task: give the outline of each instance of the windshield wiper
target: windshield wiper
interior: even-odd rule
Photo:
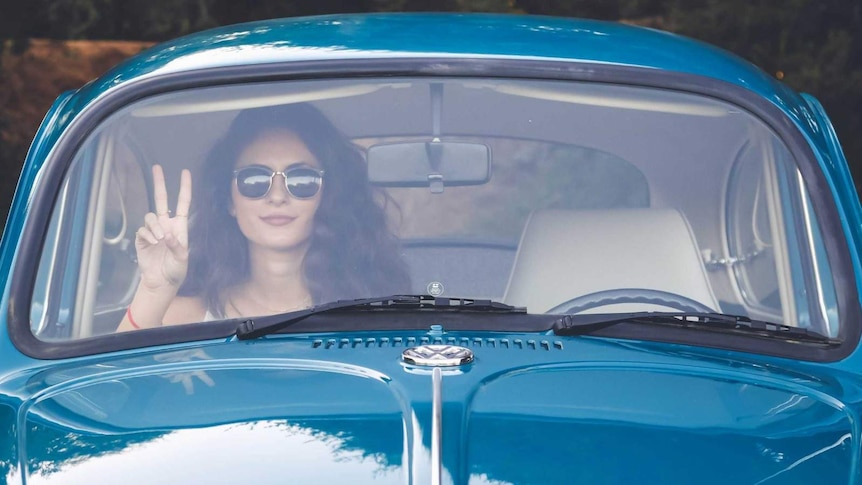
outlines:
[[[297,311],[245,320],[237,327],[236,334],[237,338],[241,340],[253,339],[280,331],[313,315],[330,312],[342,311],[409,310],[460,312],[488,312],[511,313],[526,313],[526,308],[512,306],[491,300],[481,299],[436,297],[428,295],[393,295],[390,296],[350,300],[340,300]]]
[[[839,345],[841,341],[804,328],[753,319],[743,316],[718,313],[641,312],[608,315],[604,314],[564,315],[553,324],[553,330],[556,335],[567,336],[588,334],[593,331],[623,323],[676,326],[682,328],[693,328],[714,331],[736,333],[795,341],[800,341],[834,345]]]

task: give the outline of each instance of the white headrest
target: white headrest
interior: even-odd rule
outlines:
[[[711,290],[695,239],[687,222],[679,211],[671,209],[626,209],[585,211],[551,210],[536,211],[530,217],[523,232],[504,299],[509,304],[526,307],[531,314],[545,312],[576,297],[604,290],[626,288],[639,288],[665,291],[688,297],[716,310],[719,306]],[[630,304],[624,311],[656,310],[656,308],[632,308]]]

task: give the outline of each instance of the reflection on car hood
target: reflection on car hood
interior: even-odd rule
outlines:
[[[411,343],[421,343],[421,334],[383,335],[378,333],[315,339],[292,337],[212,344],[49,370],[4,383],[25,395],[21,413],[0,411],[0,418],[21,423],[17,445],[3,457],[8,483],[44,484],[125,483],[337,483],[349,477],[350,483],[432,483],[432,376],[429,370],[401,363],[399,354]],[[623,343],[589,338],[550,340],[521,335],[487,337],[470,334],[447,340],[472,349],[474,363],[442,371],[441,483],[475,484],[788,483],[848,483],[855,466],[854,446],[859,438],[842,396],[855,395],[838,376],[792,371],[768,361],[734,360],[725,352],[649,343]],[[16,465],[21,459],[28,464],[24,472]]]

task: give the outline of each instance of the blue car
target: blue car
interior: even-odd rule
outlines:
[[[49,110],[28,153],[0,248],[3,323],[0,327],[0,462],[5,483],[48,484],[252,483],[259,484],[862,484],[862,371],[860,299],[862,212],[841,147],[822,105],[729,53],[677,35],[623,24],[548,17],[381,13],[272,20],[213,29],[154,46],[75,91],[63,93]]]

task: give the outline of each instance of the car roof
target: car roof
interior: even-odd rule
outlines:
[[[141,77],[229,66],[306,61],[381,58],[456,57],[535,59],[619,65],[696,74],[743,86],[775,101],[789,93],[784,86],[752,64],[732,54],[707,44],[666,32],[622,23],[541,16],[486,14],[424,14],[390,13],[386,14],[350,14],[278,19],[238,24],[200,32],[157,45],[117,66],[85,89],[92,96]]]
[[[469,75],[495,77],[507,72],[507,66],[522,66],[536,60],[552,78],[559,62],[559,78],[598,79],[603,67],[614,70],[632,85],[647,82],[645,78],[659,76],[670,84],[674,78],[688,76],[686,83],[717,84],[753,95],[783,112],[809,141],[825,136],[813,123],[806,101],[797,93],[743,58],[708,44],[667,32],[619,22],[527,15],[434,13],[383,13],[379,14],[345,14],[265,20],[214,28],[158,44],[123,62],[75,92],[69,92],[55,103],[58,110],[56,125],[45,141],[51,146],[64,129],[112,93],[124,91],[122,104],[138,97],[136,86],[154,80],[167,81],[174,89],[202,84],[196,73],[220,71],[225,74],[233,68],[247,77],[251,67],[261,66],[267,74],[287,73],[292,63],[300,70],[306,61],[319,67],[331,60],[330,67],[340,67],[346,75],[372,65],[374,61],[391,65],[400,58],[415,65],[428,61],[428,71],[438,75],[455,71],[445,68],[447,59],[461,66],[470,65]],[[109,102],[105,115],[119,105]],[[496,64],[497,60],[513,60],[506,64]],[[522,77],[533,71],[518,71]],[[739,91],[729,99],[739,98]]]

